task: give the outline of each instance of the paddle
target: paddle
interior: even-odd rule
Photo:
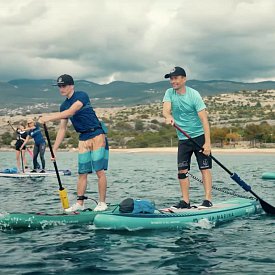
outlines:
[[[70,208],[69,207],[69,203],[66,189],[63,188],[61,181],[54,154],[51,143],[48,131],[46,124],[43,124],[45,133],[50,150],[51,154],[51,156],[54,161],[53,160],[55,170],[59,185],[59,193],[61,202],[64,209]]]
[[[260,201],[260,203],[264,211],[269,214],[275,215],[275,207],[272,206],[259,197],[259,196],[252,191],[251,186],[250,186],[243,181],[236,173],[233,173],[228,169],[211,154],[208,156],[213,160],[230,175],[230,177],[246,191],[249,192]],[[204,149],[195,141],[184,131],[177,125],[175,123],[173,126],[184,135],[189,139],[202,150]]]
[[[24,174],[25,172],[24,168],[23,155],[22,150],[20,150],[21,159],[22,171]]]

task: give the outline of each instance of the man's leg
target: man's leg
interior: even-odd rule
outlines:
[[[190,183],[189,179],[186,175],[186,173],[188,173],[190,166],[191,156],[193,151],[192,150],[192,144],[191,144],[187,141],[179,141],[178,146],[178,155],[177,159],[178,165],[178,177],[181,189],[183,201],[189,204],[190,201],[189,196],[189,191]]]
[[[213,200],[212,199],[212,176],[211,169],[203,169],[202,171],[201,169],[203,183],[204,185],[205,195],[205,199],[209,201]]]
[[[212,195],[212,175],[211,171],[212,165],[212,159],[208,156],[202,153],[200,149],[196,149],[195,153],[197,160],[198,165],[202,175],[202,180],[204,185],[205,195],[205,200],[210,201],[211,203]],[[205,141],[204,135],[203,135],[196,138],[195,139],[196,142],[202,147]]]
[[[87,184],[87,174],[79,174],[77,186],[77,196],[84,196],[85,192],[86,192]],[[84,201],[82,200],[77,200],[77,203],[81,205],[85,204],[84,203]]]
[[[101,170],[96,172],[98,179],[98,184],[99,200],[101,202],[105,202],[106,198],[107,182],[107,180],[106,175],[104,170]]]
[[[183,201],[186,201],[184,202],[189,203],[190,199],[189,198],[189,193],[190,183],[189,178],[185,176],[188,171],[187,169],[185,170],[179,170],[178,173],[179,181],[181,189]]]

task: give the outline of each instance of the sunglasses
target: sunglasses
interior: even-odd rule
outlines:
[[[67,86],[68,85],[63,85],[59,84],[58,86],[59,88],[63,88]]]

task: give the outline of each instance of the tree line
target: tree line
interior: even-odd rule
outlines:
[[[160,122],[155,119],[150,121],[138,119],[133,121],[116,120],[116,121],[105,119],[104,121],[108,128],[108,137],[111,148],[135,148],[158,147],[166,147],[177,146],[178,141],[175,129],[170,125]],[[250,147],[263,147],[268,145],[271,146],[275,141],[275,127],[265,122],[258,124],[250,124],[243,126],[217,127],[211,127],[211,142],[213,147],[223,147],[226,145],[234,146],[241,142],[248,141]],[[60,148],[64,149],[68,148],[77,148],[78,144],[78,134],[76,133],[71,125],[66,133],[65,139]],[[0,138],[0,146],[3,147],[12,146],[17,136],[12,132],[6,131]],[[54,123],[52,125],[48,126],[50,138],[53,142],[56,137],[58,124]]]

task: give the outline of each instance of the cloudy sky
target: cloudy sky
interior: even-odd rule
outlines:
[[[73,75],[75,79],[84,79],[99,83],[108,83],[115,80],[135,82],[153,82],[163,80],[163,75],[177,65],[185,68],[189,79],[209,80],[216,79],[247,81],[275,80],[275,0],[170,0],[22,0],[0,0],[0,81],[8,81],[12,79],[23,78],[39,79],[44,78],[56,79],[58,75],[65,73]]]

